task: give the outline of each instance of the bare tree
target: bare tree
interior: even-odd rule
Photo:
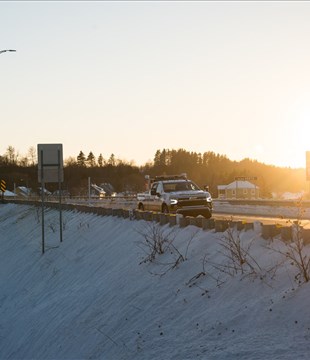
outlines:
[[[216,263],[210,260],[210,265],[221,273],[233,276],[240,274],[245,277],[249,276],[254,278],[258,278],[263,281],[274,278],[281,263],[271,264],[266,268],[262,268],[252,254],[251,248],[255,239],[248,240],[244,241],[240,236],[240,232],[230,227],[229,227],[219,242],[221,249],[220,253],[223,257],[222,262]]]
[[[28,162],[29,160],[28,164],[32,166],[34,166],[36,164],[37,160],[37,153],[35,147],[31,146],[28,150]]]
[[[145,252],[146,256],[139,264],[150,262],[153,262],[160,266],[160,270],[152,274],[161,276],[165,275],[169,271],[175,269],[183,262],[186,261],[190,245],[197,234],[199,230],[192,233],[186,245],[185,250],[181,251],[176,245],[175,242],[178,232],[175,228],[164,228],[157,223],[152,222],[148,222],[141,230],[137,230],[139,234],[143,236],[143,240],[139,242],[139,247]],[[159,261],[159,257],[166,253],[168,255]]]
[[[7,151],[6,149],[5,157],[6,159],[8,164],[16,165],[15,164],[17,163],[18,155],[16,152],[15,148],[12,146],[8,146]]]
[[[29,164],[29,162],[28,157],[25,156],[21,158],[19,162],[19,165],[23,167],[27,167]]]
[[[304,282],[310,282],[310,256],[306,250],[302,234],[303,228],[302,228],[300,220],[297,220],[293,226],[293,232],[294,230],[292,242],[285,244],[285,249],[277,249],[273,248],[273,250],[283,255],[284,259],[287,259],[290,263],[290,264],[296,268],[298,272],[295,276],[295,280],[300,284]]]
[[[284,259],[286,259],[296,268],[298,272],[295,276],[295,279],[299,284],[303,282],[310,282],[310,256],[305,247],[303,236],[303,232],[302,219],[304,215],[305,210],[303,206],[303,199],[302,197],[298,199],[296,204],[297,208],[296,220],[292,221],[290,220],[287,222],[291,224],[292,234],[292,240],[290,243],[286,243],[284,249],[279,249],[271,248],[275,251],[283,255]]]
[[[77,162],[75,158],[71,156],[67,158],[66,158],[64,162],[65,164],[65,166],[72,166],[77,164]]]

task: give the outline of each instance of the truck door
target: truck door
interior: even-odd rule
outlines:
[[[154,211],[155,211],[154,202],[156,197],[157,187],[158,183],[153,183],[150,190],[150,197],[145,207],[145,210]]]
[[[161,195],[163,191],[163,187],[161,182],[157,183],[155,183],[153,184],[154,188],[152,187],[153,188],[152,193],[154,194],[152,197],[153,200],[151,206],[152,206],[151,210],[156,212],[161,211],[162,202]]]

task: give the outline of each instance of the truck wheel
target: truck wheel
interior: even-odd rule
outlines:
[[[163,204],[162,207],[162,213],[169,213],[169,210],[166,204]]]
[[[211,211],[206,212],[203,216],[207,219],[209,219],[213,216],[212,215]]]
[[[144,206],[141,202],[138,206],[138,209],[142,211],[144,211]]]

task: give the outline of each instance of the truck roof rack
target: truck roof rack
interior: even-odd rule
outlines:
[[[177,175],[167,175],[155,176],[154,181],[172,180],[187,180],[187,176],[184,172],[183,174]]]

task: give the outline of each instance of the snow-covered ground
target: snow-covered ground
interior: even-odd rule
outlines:
[[[28,205],[0,204],[0,359],[69,359],[140,360],[237,359],[282,359],[310,359],[310,284],[296,281],[298,270],[278,251],[286,251],[286,245],[277,238],[270,242],[263,240],[259,233],[251,230],[230,233],[235,240],[239,237],[244,249],[251,244],[247,260],[253,267],[251,272],[246,264],[242,265],[244,273],[229,274],[230,257],[223,247],[227,243],[228,233],[217,233],[190,226],[183,228],[110,216],[103,217],[71,211],[63,212],[63,242],[59,243],[58,212],[50,209],[45,212],[45,254],[41,255],[41,210]],[[151,262],[146,259],[151,255],[146,245],[146,239],[168,240],[163,245],[169,247]],[[307,246],[304,250],[308,257],[310,250]],[[236,262],[230,262],[231,266],[240,267]]]

